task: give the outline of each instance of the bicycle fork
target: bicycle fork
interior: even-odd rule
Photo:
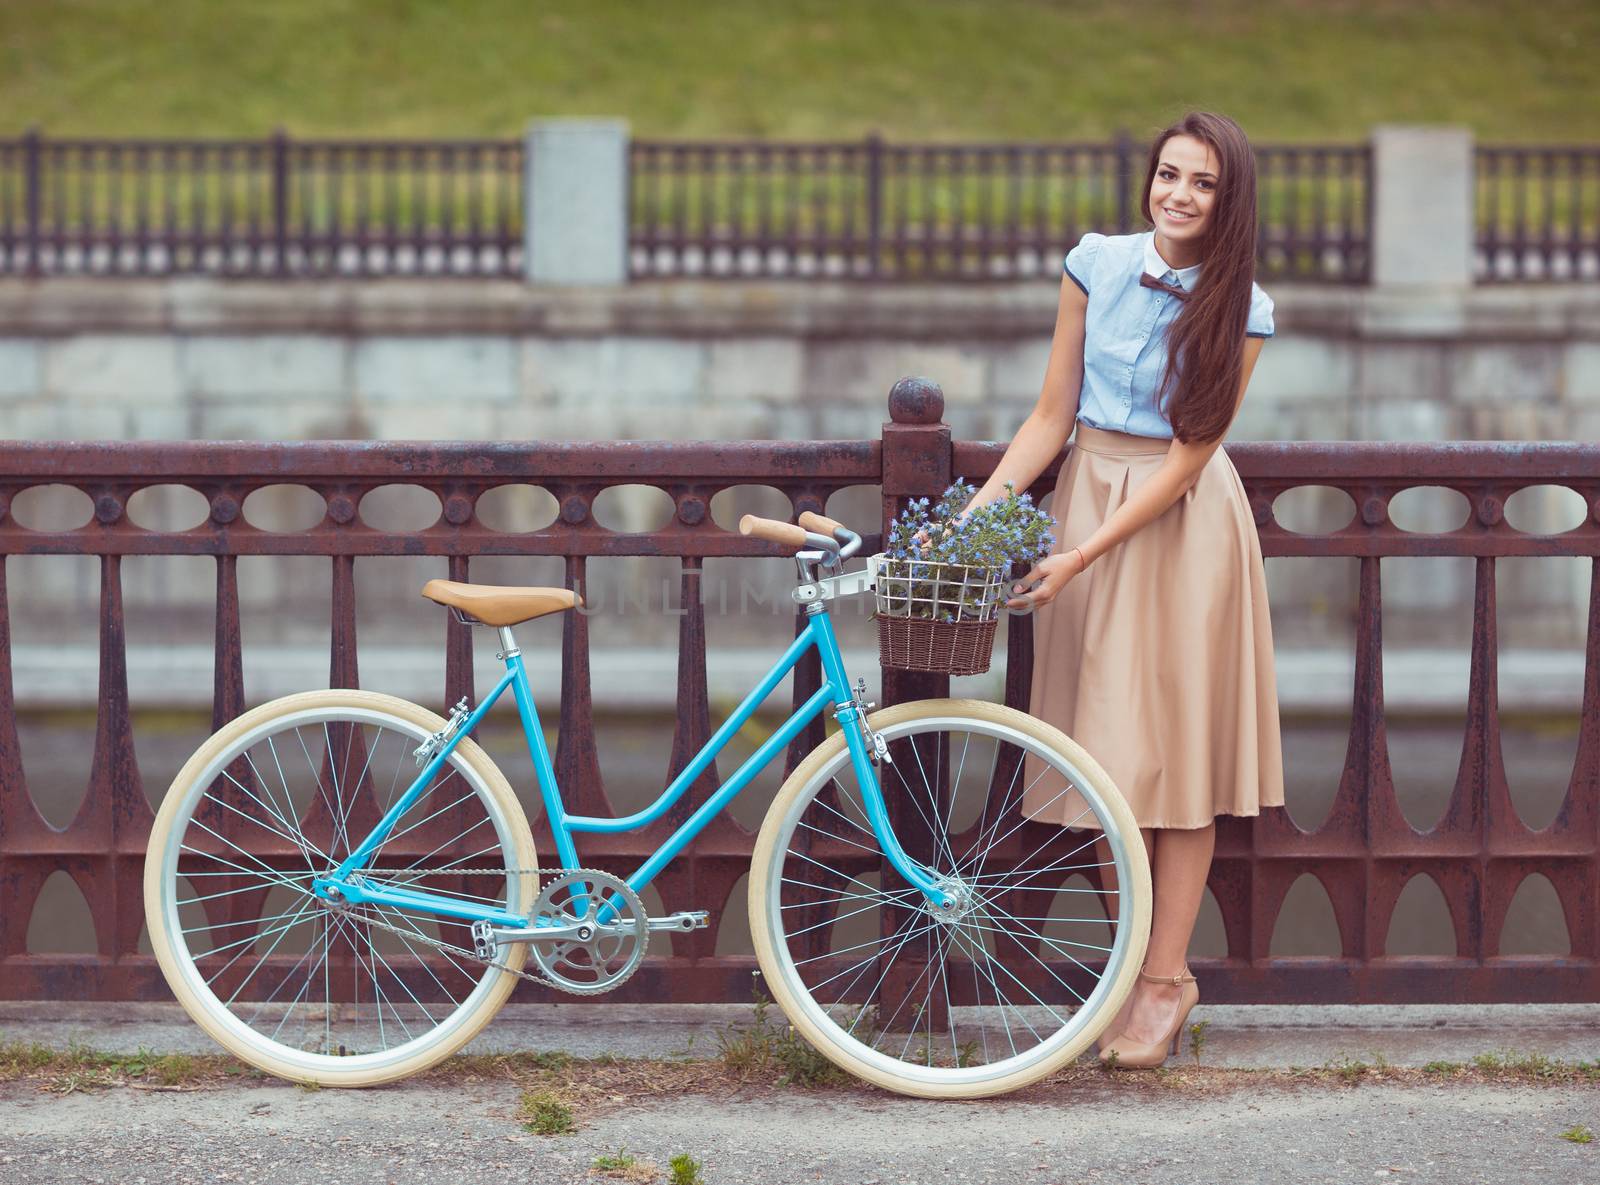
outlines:
[[[837,692],[834,713],[843,731],[868,819],[888,861],[903,878],[923,893],[932,907],[943,911],[955,907],[955,898],[942,887],[935,872],[911,857],[902,847],[890,823],[876,766],[892,763],[885,740],[867,724],[864,680],[852,695],[830,619],[821,604],[807,605],[808,625],[814,630],[825,678]]]

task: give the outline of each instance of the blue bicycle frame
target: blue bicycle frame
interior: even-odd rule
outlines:
[[[337,895],[352,903],[370,902],[503,927],[528,928],[529,918],[467,901],[351,877],[378,850],[397,822],[422,794],[461,739],[470,734],[508,687],[512,690],[534,764],[562,868],[580,867],[572,835],[577,832],[618,833],[645,827],[666,813],[813,645],[820,653],[823,678],[820,688],[725,781],[626,881],[633,890],[640,891],[820,712],[830,707],[842,726],[868,818],[891,865],[937,907],[951,904],[930,871],[905,853],[890,828],[880,786],[857,719],[857,709],[828,612],[809,613],[805,628],[767,674],[650,807],[625,817],[604,818],[567,814],[562,801],[519,651],[506,654],[506,675],[432,758],[369,834],[329,876],[315,879],[312,890],[321,898]]]

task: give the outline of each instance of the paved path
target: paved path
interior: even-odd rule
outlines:
[[[821,1183],[832,1185],[969,1182],[1028,1185],[1082,1181],[1291,1185],[1382,1181],[1564,1185],[1600,1179],[1600,1143],[1572,1144],[1559,1134],[1579,1122],[1600,1133],[1600,1089],[1589,1087],[1319,1087],[1224,1093],[1206,1098],[1104,1087],[964,1104],[939,1104],[864,1093],[778,1092],[752,1096],[693,1096],[594,1115],[572,1136],[539,1137],[522,1131],[515,1117],[519,1090],[510,1084],[406,1085],[362,1092],[310,1091],[274,1083],[179,1094],[119,1090],[54,1097],[18,1084],[0,1087],[0,1180],[10,1184],[271,1182],[275,1185],[348,1185],[359,1181],[425,1185],[594,1182],[593,1158],[623,1149],[660,1165],[685,1152],[701,1163],[706,1185]]]
[[[938,1104],[867,1090],[731,1089],[709,1070],[705,1090],[662,1100],[611,1099],[580,1113],[577,1133],[543,1138],[524,1131],[517,1112],[523,1085],[491,1078],[417,1081],[366,1091],[309,1091],[275,1081],[237,1080],[177,1093],[127,1087],[60,1094],[27,1080],[0,1085],[0,1185],[228,1182],[427,1185],[596,1182],[594,1158],[623,1150],[659,1165],[684,1152],[702,1164],[705,1185],[892,1185],[957,1182],[1039,1185],[1080,1181],[1289,1185],[1382,1181],[1564,1185],[1600,1181],[1600,1085],[1450,1082],[1412,1074],[1413,1082],[1217,1073],[1167,1085],[1137,1073],[1055,1082],[992,1101]],[[1199,1006],[1194,1018],[1210,1020],[1205,1066],[1277,1069],[1360,1060],[1406,1067],[1494,1052],[1539,1053],[1569,1061],[1600,1059],[1600,1005],[1355,1008]],[[748,1007],[519,1005],[500,1015],[474,1046],[480,1051],[564,1049],[577,1056],[713,1057],[719,1027],[749,1023]],[[63,1050],[71,1040],[110,1052],[216,1052],[176,1006],[11,1004],[0,1004],[0,1040],[38,1041]],[[1595,1133],[1589,1145],[1561,1138],[1576,1125]]]

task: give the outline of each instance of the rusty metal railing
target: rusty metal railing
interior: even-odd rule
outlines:
[[[1360,582],[1351,722],[1346,760],[1330,815],[1310,832],[1275,808],[1255,818],[1221,817],[1209,886],[1222,913],[1227,956],[1192,960],[1214,1002],[1574,1001],[1600,998],[1600,588],[1600,446],[1487,442],[1428,445],[1337,442],[1326,444],[1243,443],[1227,447],[1251,498],[1265,556],[1359,556]],[[358,686],[354,570],[370,556],[435,556],[441,575],[467,580],[475,555],[563,556],[567,585],[583,591],[590,556],[677,556],[681,593],[676,724],[668,777],[682,769],[711,733],[699,564],[704,557],[773,555],[773,547],[720,528],[708,514],[712,495],[739,484],[775,486],[795,509],[824,511],[830,494],[851,485],[881,485],[885,521],[909,497],[939,493],[956,474],[979,480],[994,469],[1001,445],[952,441],[937,386],[905,379],[890,393],[890,417],[879,440],[699,443],[457,443],[8,443],[0,447],[0,554],[99,557],[99,709],[88,792],[75,818],[59,831],[44,820],[31,798],[19,744],[4,566],[0,564],[0,998],[163,999],[168,992],[152,957],[140,954],[142,856],[152,816],[141,783],[130,709],[121,574],[126,555],[214,556],[216,565],[214,726],[244,710],[238,563],[240,556],[322,556],[332,565],[330,685]],[[1441,822],[1425,833],[1413,828],[1399,807],[1388,761],[1382,696],[1381,556],[1472,556],[1477,567],[1468,712],[1457,783]],[[1506,556],[1571,556],[1591,559],[1580,742],[1565,799],[1551,825],[1535,832],[1518,819],[1500,757],[1494,564]],[[592,731],[588,616],[563,616],[561,723],[555,766],[571,807],[589,815],[611,811]],[[717,955],[717,928],[673,936],[671,957],[652,958],[623,991],[632,1001],[748,1001],[754,958]],[[747,867],[753,835],[726,814],[655,881],[666,910],[722,908]],[[1567,956],[1501,957],[1498,937],[1516,888],[1535,871],[1554,884],[1572,947]],[[1441,886],[1457,944],[1454,957],[1395,957],[1384,953],[1389,919],[1408,880],[1425,873]],[[1290,886],[1307,872],[1327,890],[1340,931],[1340,954],[1330,957],[1272,957],[1271,933]],[[96,952],[82,955],[28,953],[27,927],[43,884],[61,870],[83,891],[96,931]],[[488,490],[515,482],[544,486],[558,499],[559,515],[545,530],[510,536],[480,522],[474,506]],[[1583,495],[1586,519],[1561,535],[1533,535],[1510,527],[1502,510],[1513,491],[1533,485],[1563,485]],[[617,533],[592,520],[593,501],[607,487],[644,483],[669,493],[675,516],[654,533]],[[312,488],[327,506],[322,522],[300,533],[268,532],[249,523],[242,508],[252,490],[290,482]],[[1291,488],[1316,485],[1345,490],[1357,509],[1349,525],[1320,535],[1289,532],[1274,519],[1274,501]],[[1448,486],[1469,498],[1472,516],[1456,531],[1419,535],[1389,521],[1389,501],[1414,486]],[[441,499],[440,519],[420,531],[390,532],[365,525],[358,508],[367,491],[395,483],[425,487]],[[189,531],[153,532],[131,522],[125,508],[139,488],[177,483],[203,494],[210,516]],[[714,763],[665,820],[634,834],[595,837],[585,861],[629,870],[719,784]],[[19,492],[46,483],[76,487],[93,499],[93,518],[74,530],[28,530],[8,512]],[[442,703],[474,694],[469,639],[441,610],[446,656]],[[1011,619],[1005,701],[1025,708],[1032,664],[1030,622]],[[885,702],[947,693],[947,678],[885,671]],[[792,694],[801,703],[820,682],[814,659],[797,671]],[[788,769],[823,736],[818,722],[790,748]],[[1054,463],[1034,487],[1038,495],[1054,487]]]

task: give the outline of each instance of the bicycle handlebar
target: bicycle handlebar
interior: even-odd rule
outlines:
[[[798,525],[749,514],[742,516],[739,527],[741,534],[750,535],[797,549],[796,558],[805,562],[820,563],[836,568],[840,561],[853,555],[860,547],[862,540],[860,535],[829,517],[810,511],[800,513]]]
[[[797,525],[765,518],[751,514],[746,514],[740,520],[739,529],[741,534],[754,536],[776,543],[797,548],[804,548],[810,545],[806,537],[806,529]]]
[[[799,525],[806,530],[832,537],[839,531],[851,532],[837,521],[820,514],[808,510],[801,513],[798,518]]]

